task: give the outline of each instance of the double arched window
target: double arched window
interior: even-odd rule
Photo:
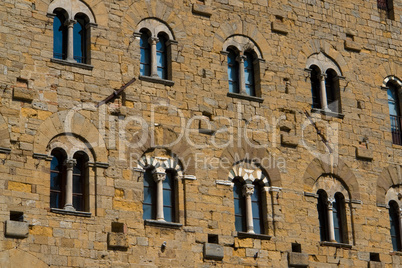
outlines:
[[[53,157],[51,161],[50,186],[50,207],[53,208],[74,211],[88,211],[89,207],[88,202],[88,162],[89,160],[87,154],[81,151],[75,152],[72,158],[68,157],[66,152],[61,148],[54,148],[51,154]]]
[[[312,98],[312,108],[335,113],[341,113],[341,101],[339,79],[342,78],[340,69],[332,60],[327,57],[322,53],[314,54],[315,55],[310,56],[307,62],[307,69],[310,73],[311,90]]]
[[[173,158],[144,156],[139,162],[140,169],[143,173],[143,187],[144,191],[143,204],[143,220],[152,220],[168,222],[179,222],[178,211],[178,192],[177,194],[178,186],[178,178],[182,176],[182,172],[179,164]]]
[[[261,95],[260,88],[260,75],[259,77],[260,64],[263,60],[261,58],[261,53],[252,40],[244,36],[237,35],[229,38],[225,41],[223,54],[224,52],[227,56],[227,68],[229,89],[229,93],[239,94],[258,97]]]
[[[392,137],[393,143],[398,145],[402,145],[402,135],[401,122],[402,124],[401,115],[401,109],[400,102],[402,85],[402,81],[397,78],[393,76],[385,78],[383,87],[387,90],[388,105],[389,109],[391,128]]]
[[[267,234],[267,206],[266,189],[269,185],[268,177],[263,173],[261,169],[253,164],[246,161],[247,162],[241,162],[233,167],[229,174],[229,178],[233,184],[234,211],[235,213],[235,231],[256,234]]]
[[[146,19],[141,21],[137,27],[138,31],[134,34],[140,39],[140,78],[144,80],[149,80],[154,82],[158,82],[158,80],[163,80],[165,84],[172,85],[171,65],[172,61],[171,56],[172,52],[171,45],[176,43],[174,40],[173,35],[167,25],[156,19]]]
[[[89,8],[81,1],[77,0],[68,1],[56,0],[49,7],[49,16],[53,17],[53,58],[57,60],[64,60],[68,62],[89,64],[90,46],[90,26],[95,25],[93,15]]]

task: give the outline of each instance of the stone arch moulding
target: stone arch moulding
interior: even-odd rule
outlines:
[[[395,81],[395,83],[399,85],[398,80],[401,82],[402,78],[400,74],[402,73],[402,64],[394,61],[391,59],[378,66],[376,66],[375,72],[372,77],[373,80],[371,81],[370,82],[376,85],[380,85],[384,88],[389,81]]]
[[[323,54],[329,58],[334,62],[335,62],[341,71],[346,74],[350,71],[350,70],[345,59],[344,58],[332,45],[327,42],[323,40],[314,39],[307,42],[305,44],[301,49],[301,54],[304,58],[304,62],[307,63],[308,60],[312,55],[317,54]],[[309,67],[308,65],[307,68]]]
[[[398,186],[400,187],[402,184],[402,177],[400,168],[399,168],[395,165],[391,165],[386,168],[384,168],[380,175],[379,175],[377,179],[376,192],[376,199],[377,205],[383,206],[387,206],[388,204],[387,192],[392,188]],[[397,199],[394,200],[398,200],[398,197]]]
[[[82,13],[88,16],[90,24],[91,23],[96,23],[95,17],[90,7],[84,2],[80,0],[71,0],[67,1],[63,0],[53,0],[48,7],[48,9],[47,13],[53,14],[55,9],[60,8],[64,9],[67,13],[69,19],[74,19],[75,15],[79,13]]]
[[[233,35],[229,37],[228,37],[223,44],[223,51],[226,51],[228,47],[232,46],[237,48],[238,51],[240,51],[244,52],[248,50],[250,50],[254,51],[257,56],[257,58],[261,59],[262,55],[261,51],[256,43],[251,38],[241,35]]]
[[[277,187],[281,187],[281,181],[280,170],[276,164],[275,160],[271,154],[264,148],[255,148],[245,141],[243,141],[242,147],[232,146],[224,150],[219,158],[220,162],[219,168],[217,171],[217,177],[220,180],[228,180],[228,175],[235,165],[240,162],[245,160],[252,161],[262,170],[266,172],[267,178],[271,186]],[[267,165],[263,164],[265,163],[270,163]]]
[[[331,166],[323,161],[317,158],[315,158],[308,166],[303,176],[304,190],[306,192],[312,193],[314,190],[314,186],[319,178],[320,178],[324,175],[330,175],[334,177],[340,181],[346,188],[346,189],[350,194],[350,198],[353,200],[360,200],[360,191],[358,182],[355,176],[350,168],[340,159],[338,159],[337,164],[333,166],[331,171]]]
[[[169,40],[175,40],[173,32],[170,28],[165,22],[155,18],[148,18],[141,20],[141,21],[137,26],[135,32],[139,33],[141,29],[145,28],[149,30],[151,33],[152,37],[157,37],[159,33],[163,32],[169,36]]]
[[[393,75],[390,75],[388,76],[384,79],[381,87],[383,88],[387,88],[387,86],[388,82],[392,82],[396,84],[399,88],[402,88],[402,80],[397,77]]]
[[[273,51],[269,48],[271,47],[262,33],[258,30],[258,26],[253,23],[250,23],[240,20],[240,17],[238,21],[223,22],[214,34],[213,45],[215,51],[221,51],[226,49],[225,44],[230,37],[235,37],[239,39],[244,38],[251,40],[258,49],[259,53],[258,58],[265,58],[261,51]]]
[[[146,129],[146,133],[138,134],[142,137],[136,137],[139,139],[130,141],[130,145],[127,146],[126,157],[131,162],[139,160],[147,152],[151,151],[155,149],[163,149],[167,151],[172,155],[178,158],[182,164],[184,176],[195,176],[195,161],[193,152],[191,148],[181,135],[179,135],[171,129],[163,126],[159,126],[151,129]]]
[[[165,25],[165,26],[158,25],[163,28],[158,28],[157,33],[161,31],[159,30],[166,27],[170,30],[165,34],[174,33],[168,25],[174,25],[175,31],[181,33],[181,37],[185,38],[186,31],[183,24],[180,20],[181,17],[176,14],[177,10],[174,6],[180,4],[179,0],[175,2],[171,5],[167,5],[164,3],[157,1],[134,1],[125,12],[122,21],[122,31],[126,31],[123,33],[128,36],[132,36],[133,32],[138,32],[142,27],[138,26],[142,24],[151,31],[151,28],[146,27],[147,20],[153,20]],[[168,37],[171,40],[176,40],[176,36],[172,35]]]
[[[339,77],[343,76],[340,68],[336,62],[332,59],[324,54],[324,53],[321,52],[317,54],[313,54],[309,56],[306,62],[306,68],[309,69],[312,65],[316,65],[323,73],[326,72],[326,70],[331,69],[332,69],[336,72]]]
[[[60,136],[72,136],[80,138],[83,143],[87,144],[87,148],[92,148],[93,155],[97,162],[108,163],[108,152],[103,137],[90,120],[78,112],[73,110],[63,111],[54,114],[47,118],[40,126],[35,136],[34,143],[34,154],[50,155],[50,149],[49,145],[51,141]]]

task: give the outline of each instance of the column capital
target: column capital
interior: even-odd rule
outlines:
[[[327,74],[325,73],[321,73],[320,75],[321,79],[326,79],[327,78]]]
[[[248,58],[244,55],[238,55],[236,58],[237,61],[241,63],[245,63],[243,62]]]
[[[246,196],[251,196],[254,192],[254,185],[250,184],[245,184],[243,187],[243,195]]]
[[[67,19],[64,24],[66,25],[64,26],[73,27],[74,24],[78,22],[76,20],[68,19]]]
[[[166,173],[159,172],[155,172],[154,174],[153,172],[153,177],[155,182],[158,183],[159,181],[163,181],[166,177]]]
[[[328,198],[327,203],[327,205],[328,209],[332,210],[333,208],[333,204],[335,201],[335,199],[333,198]]]
[[[149,37],[148,42],[148,43],[152,45],[156,45],[156,44],[159,40],[159,38],[155,37]]]
[[[69,158],[71,159],[66,159],[64,163],[65,167],[66,165],[67,170],[72,170],[74,166],[75,166],[77,162],[76,159],[75,159]]]

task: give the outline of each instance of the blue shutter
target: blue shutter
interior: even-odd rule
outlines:
[[[254,65],[253,63],[254,59],[252,54],[250,53],[245,53],[246,59],[244,63],[245,84],[246,92],[247,94],[251,96],[255,96],[254,69]]]
[[[86,32],[85,23],[84,19],[78,18],[76,23],[74,24],[73,31],[73,56],[75,60],[79,63],[85,63],[86,47]]]
[[[234,200],[235,218],[235,227],[236,231],[241,231],[245,232],[246,231],[245,212],[245,205],[244,198],[242,192],[243,185],[237,178],[234,182],[233,192],[234,196]]]
[[[230,49],[227,51],[229,52],[227,60],[228,62],[228,72],[229,92],[232,93],[239,93],[239,83],[238,85],[239,80],[239,76],[238,71],[239,73],[239,67],[238,63],[236,59],[237,55],[234,50]]]
[[[148,41],[149,37],[149,35],[143,32],[141,35],[140,40],[140,54],[141,52],[140,59],[140,74],[143,76],[150,76],[150,61],[151,63],[150,55],[151,51],[150,50],[150,45]]]
[[[328,241],[329,230],[328,229],[328,222],[327,201],[327,196],[325,192],[321,190],[318,193],[318,202],[317,206],[319,221],[320,233],[320,237],[321,241]]]
[[[66,41],[67,43],[66,36],[66,28],[64,24],[65,23],[65,19],[63,15],[61,13],[57,13],[55,17],[54,16],[53,27],[53,57],[56,59],[65,59],[66,57]]]
[[[163,182],[163,205],[164,217],[167,222],[174,222],[175,220],[175,210],[174,212],[175,204],[175,193],[174,188],[175,190],[174,181],[174,176],[173,172],[169,171],[167,171],[165,180]]]
[[[62,204],[62,199],[61,195],[64,187],[63,188],[62,181],[62,160],[55,156],[54,155],[51,161],[50,182],[50,207],[53,208],[60,208],[65,204]]]
[[[155,219],[156,215],[156,186],[155,182],[153,178],[153,175],[151,170],[147,170],[144,174],[144,191],[143,212],[143,219]]]
[[[253,222],[254,232],[257,234],[262,234],[264,233],[264,229],[262,213],[262,206],[261,191],[261,187],[258,183],[254,183],[254,191],[252,195],[251,196],[252,208],[252,212]]]
[[[399,213],[398,205],[393,201],[391,201],[389,205],[389,210],[390,228],[390,232],[393,249],[393,251],[399,251],[400,249],[400,241],[399,222],[399,218],[398,211]]]
[[[157,72],[158,76],[162,79],[167,79],[167,68],[166,49],[166,40],[163,36],[159,36],[158,38],[159,40],[156,45],[156,54],[157,68]]]

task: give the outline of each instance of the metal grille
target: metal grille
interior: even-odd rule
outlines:
[[[393,144],[402,145],[402,133],[401,128],[402,118],[399,116],[390,115],[391,124],[391,128]]]

